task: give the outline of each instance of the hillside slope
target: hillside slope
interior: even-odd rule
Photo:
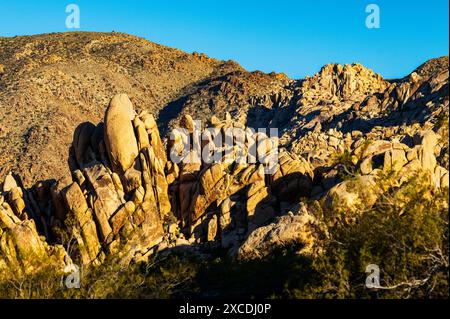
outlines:
[[[408,77],[395,81],[388,81],[360,65],[327,65],[318,74],[303,80],[292,80],[283,74],[266,74],[258,71],[249,73],[233,61],[219,61],[197,53],[189,54],[136,37],[117,33],[65,33],[0,39],[0,181],[11,171],[21,175],[26,188],[41,180],[69,178],[70,173],[67,168],[68,152],[74,130],[79,124],[87,121],[97,123],[101,121],[110,97],[120,93],[127,93],[137,109],[149,111],[155,115],[163,137],[178,121],[183,114],[190,114],[193,118],[205,121],[213,116],[224,118],[226,113],[230,113],[234,119],[251,127],[279,127],[282,145],[301,155],[308,153],[320,162],[330,154],[326,150],[330,137],[343,140],[348,132],[347,141],[352,143],[359,134],[378,137],[398,135],[402,139],[406,130],[409,134],[414,123],[433,127],[443,115],[448,114],[448,57],[430,60]],[[321,150],[312,150],[311,145],[317,145],[318,138]],[[333,151],[339,147],[333,140]]]
[[[60,178],[68,174],[65,163],[68,157],[68,147],[72,139],[73,132],[77,125],[86,121],[99,122],[102,118],[110,97],[118,93],[127,92],[137,107],[154,112],[170,102],[188,94],[195,84],[218,74],[223,74],[240,68],[232,63],[226,63],[197,55],[191,55],[132,36],[114,33],[110,34],[94,33],[69,33],[9,38],[0,38],[0,150],[0,179],[12,169],[23,176],[25,184],[30,185],[35,181],[54,177]]]

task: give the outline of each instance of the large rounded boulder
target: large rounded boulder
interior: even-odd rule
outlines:
[[[119,173],[123,173],[133,165],[137,156],[139,154],[137,141],[135,136],[132,122],[136,116],[131,102],[127,95],[123,94],[119,94],[112,99],[105,115],[105,142],[110,160],[114,171]]]

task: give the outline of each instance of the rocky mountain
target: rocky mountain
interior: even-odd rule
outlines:
[[[261,72],[248,72],[232,61],[218,61],[197,53],[189,54],[125,34],[79,33],[69,33],[26,37],[0,38],[0,130],[2,155],[0,159],[0,178],[4,178],[10,171],[20,173],[27,188],[40,180],[65,178],[70,173],[62,163],[66,162],[73,131],[79,123],[89,121],[96,123],[101,120],[109,100],[113,95],[126,92],[138,109],[146,110],[155,115],[164,136],[182,114],[189,114],[196,119],[206,120],[214,115],[223,118],[226,112],[251,127],[277,127],[285,133],[282,140],[286,146],[313,129],[316,122],[320,121],[323,130],[342,127],[346,130],[367,132],[385,125],[397,126],[408,119],[412,124],[420,116],[423,123],[439,116],[446,101],[448,57],[429,61],[410,76],[398,81],[386,81],[371,71],[359,65],[348,66],[328,65],[312,78],[301,80],[290,80],[283,74],[265,74]],[[420,100],[422,95],[431,100]]]
[[[78,124],[88,121],[96,123],[101,120],[111,97],[119,93],[128,92],[137,108],[156,113],[170,103],[194,91],[198,83],[241,69],[237,64],[210,59],[200,54],[188,54],[132,36],[114,33],[110,34],[92,33],[69,33],[26,37],[0,38],[0,131],[2,155],[0,161],[0,177],[4,178],[9,171],[13,170],[23,176],[25,185],[30,186],[37,181],[54,178],[58,179],[70,175],[67,166],[68,148],[71,142],[73,133]],[[168,114],[170,118],[177,114]]]
[[[201,251],[206,247],[221,247],[236,259],[257,259],[270,255],[275,248],[296,243],[299,254],[314,256],[320,253],[318,230],[329,227],[314,210],[313,200],[325,207],[337,207],[344,212],[363,211],[375,203],[385,190],[377,184],[383,174],[394,175],[393,187],[399,189],[419,172],[425,172],[430,190],[449,189],[448,159],[448,57],[430,60],[402,80],[387,80],[358,64],[324,66],[315,76],[293,81],[282,74],[249,73],[235,63],[218,61],[196,53],[191,55],[124,34],[71,33],[0,39],[0,195],[0,270],[31,273],[46,265],[63,268],[75,260],[87,266],[101,264],[107,256],[116,255],[124,263],[146,261],[156,253],[174,249]],[[192,140],[197,125],[194,119],[211,128],[209,143],[200,143],[202,148],[217,152],[224,161],[211,163],[206,161],[176,162],[171,155],[193,150]],[[215,139],[231,132],[243,138],[231,146]],[[250,128],[278,128],[279,140],[261,132],[255,134]],[[277,150],[276,165],[267,160]],[[254,161],[239,162],[242,154]],[[198,154],[189,152],[184,158],[195,158]],[[171,135],[167,134],[175,128],[182,129]]]

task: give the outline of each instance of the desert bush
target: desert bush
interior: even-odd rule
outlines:
[[[422,174],[415,177],[401,187],[392,187],[391,176],[380,176],[379,187],[385,190],[373,207],[364,212],[347,212],[355,216],[351,223],[331,223],[328,240],[325,249],[326,253],[313,261],[312,267],[322,282],[320,285],[310,285],[294,292],[295,297],[358,298],[368,298],[375,293],[381,298],[427,298],[448,297],[448,190],[434,190],[430,187],[428,176]],[[381,271],[381,289],[370,291],[365,287],[366,267],[369,263],[378,265]],[[328,212],[322,216],[334,215]]]
[[[190,258],[173,254],[166,256],[156,257],[152,263],[146,264],[142,263],[124,266],[115,258],[109,258],[100,266],[87,269],[81,272],[81,287],[77,289],[68,289],[64,284],[64,274],[54,269],[43,269],[36,274],[1,280],[0,285],[0,299],[9,299],[13,298],[22,299],[46,299],[50,298],[57,299],[69,298],[74,299],[141,298],[158,298],[163,299],[179,296],[180,291],[187,290],[195,274],[193,267],[194,263],[190,262]]]
[[[19,275],[3,277],[0,280],[0,299],[42,299],[55,298],[58,296],[63,296],[63,292],[61,283],[61,279],[63,275],[62,271],[58,271],[51,267],[46,267],[41,269],[38,273],[31,275]],[[14,272],[13,268],[11,272]]]

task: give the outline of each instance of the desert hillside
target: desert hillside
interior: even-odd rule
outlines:
[[[65,164],[73,132],[77,125],[86,121],[97,123],[101,120],[109,100],[114,94],[127,93],[137,108],[151,112],[157,116],[159,125],[166,134],[168,125],[182,114],[190,114],[196,119],[205,119],[214,115],[222,118],[229,111],[233,117],[253,127],[277,127],[284,130],[286,144],[312,130],[316,122],[321,122],[324,129],[344,127],[346,131],[359,130],[365,133],[376,127],[396,126],[404,122],[412,123],[429,121],[431,115],[440,115],[443,105],[448,104],[448,76],[448,57],[428,61],[415,72],[420,77],[409,77],[400,80],[394,85],[361,66],[348,66],[328,65],[315,76],[305,80],[292,80],[281,74],[249,73],[232,61],[218,61],[201,54],[189,54],[128,35],[115,33],[68,33],[8,38],[0,38],[0,130],[2,155],[0,159],[0,180],[11,170],[23,176],[25,186],[30,186],[37,181],[52,178],[60,179],[69,175]],[[424,92],[414,92],[424,82],[432,84],[433,96],[420,97]]]
[[[165,134],[173,119],[179,119],[182,114],[190,114],[195,119],[206,119],[214,115],[222,118],[227,111],[235,118],[251,127],[277,127],[285,131],[283,143],[290,143],[312,130],[318,121],[324,129],[344,127],[347,132],[359,130],[367,133],[376,127],[397,126],[403,123],[424,123],[441,114],[448,102],[448,72],[448,57],[428,61],[416,71],[417,77],[410,77],[397,81],[394,85],[360,65],[342,67],[337,65],[326,65],[317,75],[305,80],[292,80],[281,74],[265,74],[261,72],[248,72],[232,61],[218,61],[201,54],[189,54],[129,35],[114,33],[69,33],[9,38],[0,38],[0,147],[2,151],[0,158],[0,180],[12,171],[21,175],[27,187],[38,181],[53,178],[59,179],[70,175],[65,166],[73,132],[77,125],[86,121],[97,123],[101,121],[109,99],[116,94],[127,92],[137,109],[146,110],[156,115],[159,126]],[[430,82],[434,95],[422,97],[425,83]],[[421,92],[415,92],[420,86]]]
[[[69,173],[66,168],[68,149],[76,126],[84,121],[98,122],[103,119],[104,112],[111,97],[119,93],[128,93],[137,107],[156,113],[171,102],[189,94],[194,91],[199,83],[241,69],[238,65],[210,59],[201,55],[192,55],[132,36],[114,33],[110,34],[94,33],[69,33],[9,38],[0,38],[0,130],[2,155],[0,159],[1,175],[3,179],[8,171],[12,170],[22,175],[27,186],[37,181],[52,178],[60,178]]]
[[[86,268],[94,286],[101,282],[109,282],[97,290],[81,290],[82,297],[115,297],[123,290],[136,297],[152,297],[163,291],[170,297],[193,295],[202,297],[219,296],[229,289],[237,296],[274,296],[332,298],[367,297],[368,290],[363,287],[366,265],[377,262],[386,273],[383,284],[386,297],[448,297],[448,208],[449,166],[448,129],[449,107],[448,56],[429,60],[402,79],[388,80],[357,63],[351,65],[327,64],[316,74],[304,79],[291,80],[284,74],[248,72],[234,62],[213,60],[200,53],[189,54],[125,34],[69,33],[0,39],[0,294],[18,290],[8,278],[24,278],[33,286],[34,276],[54,277],[75,263]],[[196,120],[213,129],[199,148],[217,153],[220,161],[211,162],[200,156],[194,146]],[[258,274],[261,289],[239,280],[241,274]],[[252,132],[252,128],[278,128],[278,137]],[[158,265],[182,252],[181,264]],[[51,285],[51,296],[73,296]],[[119,281],[111,282],[125,267],[130,271]],[[220,138],[233,132],[233,146]],[[203,279],[217,272],[216,285]],[[135,277],[147,285],[135,290]],[[235,271],[235,276],[225,277],[220,270]],[[172,128],[184,129],[167,138]],[[177,157],[192,161],[176,161]]]

